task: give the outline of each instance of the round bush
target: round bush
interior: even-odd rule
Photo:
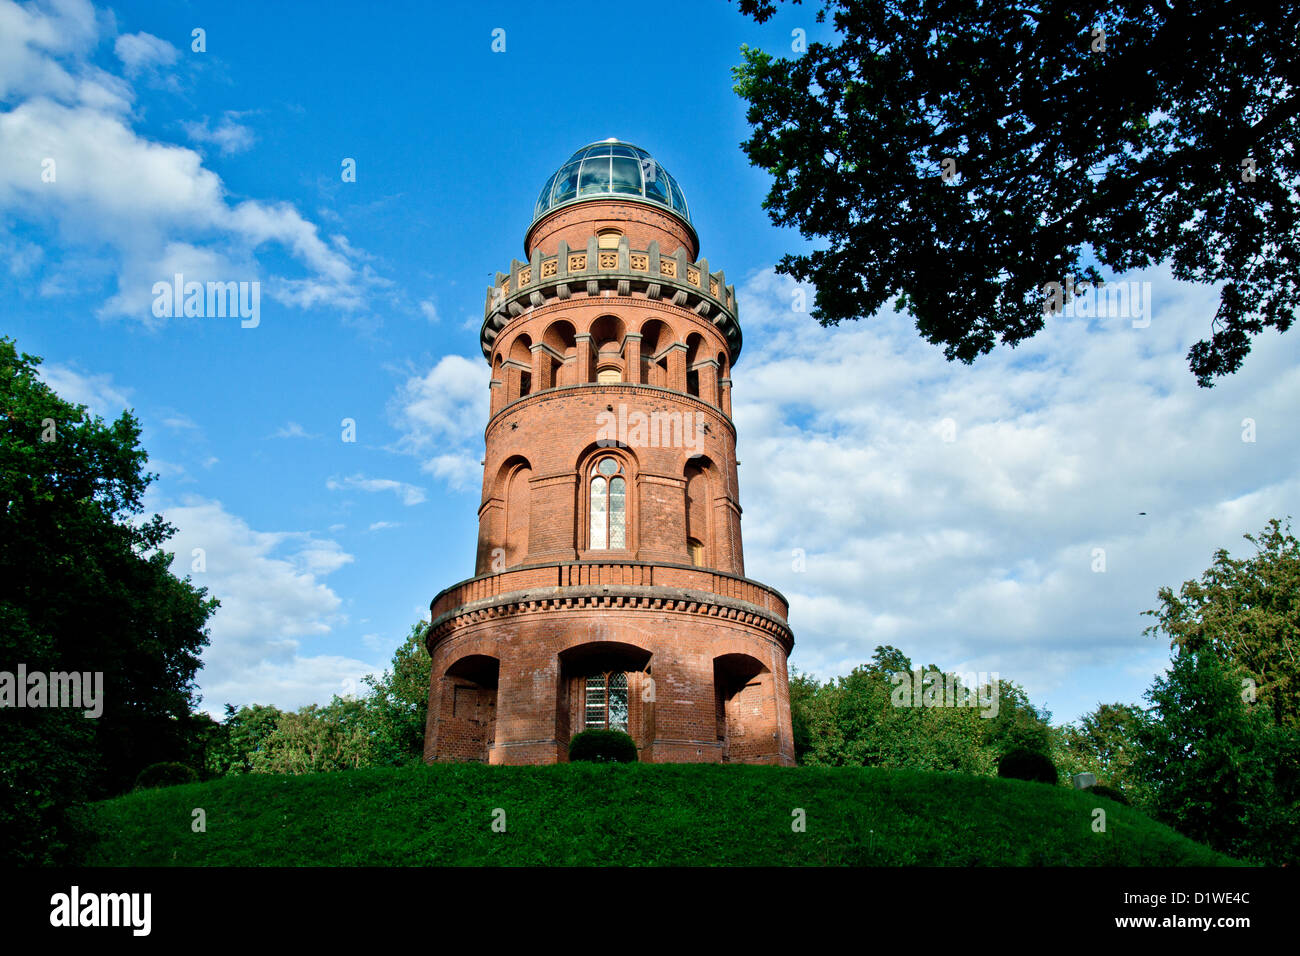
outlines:
[[[596,729],[581,732],[572,738],[569,749],[569,758],[571,762],[614,762],[629,763],[638,761],[637,747],[631,736],[623,731]]]
[[[1051,759],[1045,755],[1028,749],[1021,748],[1007,752],[998,763],[998,777],[1056,784],[1059,779],[1058,771]]]
[[[1131,803],[1120,790],[1110,787],[1102,785],[1095,785],[1086,791],[1091,794],[1095,794],[1107,798],[1124,805],[1128,805]]]
[[[135,783],[135,789],[145,789],[197,782],[198,778],[197,772],[185,765],[177,762],[159,762],[151,765],[143,769],[137,777]]]

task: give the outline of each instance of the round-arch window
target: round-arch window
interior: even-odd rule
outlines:
[[[621,462],[611,457],[603,457],[593,465],[590,481],[590,549],[595,550],[621,550],[626,548],[626,474]]]

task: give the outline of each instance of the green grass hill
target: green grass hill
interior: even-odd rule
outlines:
[[[89,807],[86,820],[96,836],[86,862],[98,866],[161,866],[684,865],[1219,866],[1235,862],[1178,834],[1134,809],[1064,787],[954,774],[855,768],[571,764],[543,767],[495,767],[447,764],[295,776],[249,775],[136,792]],[[194,809],[205,811],[207,832],[193,832]],[[1094,808],[1105,809],[1105,832],[1094,832]],[[806,832],[794,832],[798,809],[804,812]]]

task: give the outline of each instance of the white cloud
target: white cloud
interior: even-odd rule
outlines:
[[[886,315],[828,330],[791,309],[793,282],[769,271],[753,277],[739,293],[748,342],[734,377],[747,573],[787,594],[797,641],[793,666],[828,677],[867,661],[877,644],[894,643],[919,662],[1000,672],[1072,716],[1117,690],[1078,679],[1083,668],[1121,676],[1129,665],[1147,668],[1159,643],[1141,635],[1158,589],[1200,574],[1218,547],[1241,548],[1241,534],[1261,529],[1269,516],[1293,514],[1300,489],[1300,439],[1289,420],[1300,403],[1300,336],[1261,336],[1243,370],[1211,391],[1197,388],[1186,366],[1186,349],[1204,334],[1215,308],[1215,292],[1175,283],[1164,271],[1123,277],[1153,283],[1154,318],[1149,328],[1135,330],[1129,320],[1060,320],[1016,350],[1002,349],[969,366],[948,363],[902,316]],[[1133,701],[1148,681],[1116,676]],[[1257,421],[1258,442],[1241,442],[1244,418]],[[1092,573],[1093,548],[1105,549],[1107,571]],[[793,571],[795,548],[806,552],[806,572]],[[943,441],[945,418],[955,425],[955,441]]]
[[[424,300],[419,303],[419,307],[421,312],[430,323],[437,323],[439,320],[439,315],[435,304],[429,300]]]
[[[360,474],[339,479],[331,478],[326,482],[327,489],[336,491],[351,490],[373,493],[391,492],[396,494],[406,506],[411,506],[423,503],[426,499],[426,494],[423,488],[391,479],[368,478]]]
[[[46,294],[61,294],[73,283],[62,275],[87,275],[87,263],[106,260],[117,287],[99,311],[102,316],[128,316],[149,325],[158,324],[151,311],[153,284],[181,272],[196,281],[261,281],[269,298],[289,307],[307,308],[324,303],[346,311],[362,307],[366,291],[384,283],[367,268],[357,268],[355,251],[345,242],[330,241],[286,202],[231,199],[223,182],[193,149],[145,138],[133,129],[129,112],[134,93],[127,82],[88,63],[101,38],[89,3],[67,0],[47,8],[20,6],[0,0],[0,96],[15,105],[0,114],[0,220],[32,224],[58,233],[64,254],[61,263],[48,265],[40,286]],[[235,113],[228,113],[214,130],[204,125],[198,133],[229,151],[248,144]],[[166,54],[139,35],[116,44],[124,62],[139,67]],[[267,244],[286,249],[299,275],[264,274],[257,256]],[[42,181],[43,161],[54,159],[54,182]]]
[[[179,58],[179,50],[169,42],[148,33],[141,32],[134,34],[126,34],[118,36],[114,45],[114,52],[122,62],[128,76],[134,76],[146,70],[162,66],[170,66]]]
[[[109,375],[83,374],[63,365],[53,364],[42,364],[39,368],[39,375],[43,382],[66,401],[87,406],[92,413],[110,421],[115,420],[124,410],[132,407],[132,403],[128,397],[129,393],[116,386]]]
[[[481,475],[479,465],[483,427],[488,417],[488,370],[483,362],[457,355],[445,356],[424,375],[409,378],[400,388],[390,403],[389,412],[402,435],[399,447],[404,451],[422,458],[422,469],[459,490],[471,488]]]
[[[377,521],[370,524],[368,530],[371,532],[401,527],[401,523],[386,521]]]
[[[190,578],[222,602],[210,622],[211,639],[198,680],[206,709],[215,713],[227,702],[237,705],[254,702],[293,708],[342,692],[345,680],[357,681],[375,665],[332,654],[309,654],[310,644],[343,623],[342,600],[322,579],[354,560],[338,543],[302,532],[264,532],[253,529],[242,519],[225,510],[220,502],[195,497],[160,511],[179,531],[165,547],[174,554],[173,573]],[[202,549],[205,571],[193,570],[196,548]]]
[[[315,438],[319,436],[307,432],[303,426],[298,423],[293,421],[289,421],[283,426],[271,435],[272,438]]]
[[[190,139],[197,143],[216,145],[223,156],[233,155],[251,148],[256,138],[251,129],[238,121],[247,112],[226,111],[216,126],[211,126],[208,118],[204,117],[202,121],[186,121],[182,125]]]

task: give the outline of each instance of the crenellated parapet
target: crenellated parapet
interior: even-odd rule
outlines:
[[[585,249],[572,249],[561,239],[555,256],[545,256],[536,250],[530,263],[513,260],[509,273],[497,273],[495,284],[488,289],[480,338],[483,354],[489,358],[496,336],[512,319],[549,303],[583,297],[596,298],[609,293],[622,297],[637,296],[670,302],[712,323],[726,339],[733,365],[740,352],[742,339],[734,288],[726,283],[723,271],[710,272],[707,258],[692,263],[680,247],[674,255],[661,255],[658,241],[651,241],[645,250],[631,249],[626,236],[619,239],[618,248],[599,248],[596,236],[590,237]]]

